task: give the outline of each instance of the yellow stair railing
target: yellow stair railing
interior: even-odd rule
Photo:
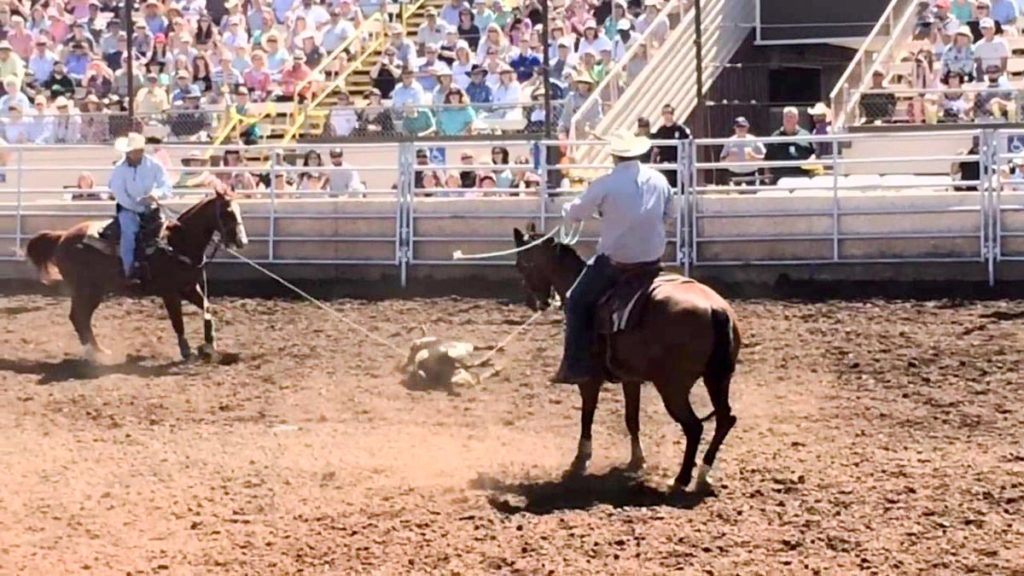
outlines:
[[[381,12],[377,12],[364,22],[360,30],[368,29],[373,37],[366,41],[358,57],[350,62],[348,67],[314,96],[304,107],[297,107],[293,110],[294,120],[292,125],[280,142],[283,146],[294,141],[312,116],[326,117],[327,112],[315,110],[336,90],[344,87],[347,77],[359,69],[367,59],[383,48],[390,36],[387,30],[388,25]],[[400,13],[401,21],[404,28],[406,16],[413,14],[427,3],[427,0],[418,0]],[[332,58],[341,53],[355,38],[351,38],[331,54]]]
[[[259,123],[265,118],[269,116],[276,115],[276,109],[273,103],[268,103],[260,112],[253,116],[247,116],[239,113],[234,105],[229,106],[228,111],[229,119],[211,142],[204,154],[204,158],[209,159],[213,154],[213,150],[217,147],[222,145],[230,136],[234,135],[233,139],[237,140],[241,131],[242,127]]]

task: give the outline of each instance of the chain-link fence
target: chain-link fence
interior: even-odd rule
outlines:
[[[303,139],[371,138],[376,139],[427,139],[437,137],[453,137],[477,134],[544,134],[546,121],[557,126],[566,110],[565,101],[551,101],[551,119],[547,117],[543,100],[536,99],[527,103],[502,104],[494,103],[473,103],[462,105],[441,104],[431,105],[406,105],[382,104],[378,106],[335,106],[324,111],[313,111],[306,114],[302,128],[296,135]]]
[[[872,89],[861,92],[858,103],[861,124],[957,124],[979,122],[1016,122],[1020,115],[1024,101],[1018,88],[1001,79],[998,83],[979,87],[971,86],[924,90],[901,88]]]
[[[39,113],[26,114],[16,110],[7,110],[0,125],[4,140],[9,144],[25,145],[108,144],[132,131],[140,132],[150,138],[171,142],[209,142],[227,117],[226,109],[214,110],[197,108],[192,110],[176,108],[161,114],[137,114],[133,120],[126,112],[113,112],[43,111]]]

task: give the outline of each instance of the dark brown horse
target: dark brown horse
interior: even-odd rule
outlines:
[[[215,346],[213,324],[200,283],[208,252],[219,243],[232,247],[242,248],[248,242],[239,207],[229,192],[219,191],[188,209],[166,226],[164,237],[172,252],[156,251],[148,261],[151,279],[143,286],[143,294],[161,297],[178,339],[179,350],[183,360],[191,357],[191,348],[185,336],[182,308],[182,300],[192,303],[204,312],[205,344],[199,350],[205,354],[212,354]],[[44,231],[33,237],[26,247],[27,257],[38,270],[42,283],[49,284],[63,279],[72,295],[70,319],[84,348],[86,358],[93,362],[98,354],[108,354],[97,342],[91,324],[94,311],[109,293],[121,291],[125,283],[116,245],[100,239],[97,234],[103,222],[85,222],[65,231]]]
[[[639,436],[640,387],[642,382],[653,382],[672,418],[681,425],[686,438],[686,446],[680,471],[673,484],[673,490],[683,490],[691,483],[704,420],[714,417],[716,422],[714,435],[703,457],[696,488],[701,492],[710,489],[708,475],[721,445],[736,421],[729,402],[729,389],[741,343],[734,311],[724,299],[710,288],[695,281],[680,278],[657,286],[633,328],[597,339],[594,348],[594,362],[599,366],[614,365],[614,373],[622,380],[626,405],[626,423],[631,436],[632,454],[630,467],[642,468],[644,458]],[[563,301],[586,264],[574,249],[550,239],[518,252],[516,265],[529,291],[531,307],[543,309],[550,304],[552,289]],[[577,454],[570,471],[583,472],[592,454],[591,429],[603,380],[599,379],[579,387],[582,399],[581,433]],[[702,419],[695,414],[689,399],[690,391],[699,377],[703,380],[713,406],[713,414]],[[514,236],[517,247],[524,247],[540,238],[531,229],[527,235],[515,228]]]

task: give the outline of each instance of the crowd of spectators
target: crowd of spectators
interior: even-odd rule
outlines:
[[[138,116],[167,124],[174,139],[206,140],[244,92],[245,104],[266,101],[304,101],[320,86],[313,72],[329,54],[346,45],[336,64],[342,72],[365,38],[362,24],[378,11],[389,35],[379,59],[370,72],[374,86],[364,113],[354,113],[352,97],[346,94],[327,124],[336,135],[402,129],[413,134],[464,134],[473,130],[479,119],[524,120],[526,129],[544,126],[542,54],[547,50],[551,60],[552,100],[579,103],[647,29],[652,28],[652,43],[661,43],[669,31],[667,21],[657,19],[659,0],[552,0],[548,47],[541,46],[541,0],[450,0],[441,10],[427,9],[425,23],[409,35],[382,0],[143,0],[129,19],[120,0],[13,0],[0,4],[0,111],[4,138],[10,142],[54,144],[107,141],[133,128],[125,113],[130,99]],[[576,108],[559,106],[555,121],[564,127]],[[134,77],[128,82],[128,53],[134,54]]]
[[[389,25],[389,37],[370,73],[373,83],[366,109],[360,114],[351,113],[351,95],[343,93],[338,108],[331,113],[330,125],[334,134],[346,135],[361,131],[377,133],[398,129],[410,135],[460,135],[472,133],[483,120],[518,122],[528,131],[541,131],[548,120],[545,110],[544,51],[548,51],[551,94],[548,99],[556,102],[550,122],[556,122],[561,132],[568,133],[570,119],[611,68],[651,27],[650,43],[659,46],[668,33],[668,22],[657,18],[661,7],[658,0],[615,0],[552,2],[547,46],[542,45],[542,8],[539,0],[528,0],[520,5],[499,0],[479,0],[471,4],[462,0],[450,0],[440,11],[428,7],[423,24],[411,35],[398,23]],[[599,105],[584,122],[594,125],[602,118]],[[389,101],[391,114],[380,113]]]
[[[867,123],[900,121],[920,123],[1016,120],[1019,106],[1015,94],[1017,90],[1011,82],[1009,64],[1012,54],[1007,38],[1019,37],[1018,22],[1022,11],[1015,0],[924,0],[920,5],[912,41],[898,60],[908,65],[906,73],[890,75],[890,69],[874,69],[868,91],[861,96],[859,106],[862,119]],[[902,95],[906,105],[904,109],[898,105]]]

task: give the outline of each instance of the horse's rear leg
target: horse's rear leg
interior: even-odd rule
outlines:
[[[88,287],[76,287],[73,291],[70,315],[69,316],[79,338],[86,359],[91,362],[96,360],[99,355],[105,355],[110,353],[98,344],[91,325],[92,317],[96,309],[102,300],[102,293]]]
[[[656,381],[655,384],[666,408],[672,418],[680,424],[686,438],[684,456],[680,471],[672,485],[674,491],[683,490],[691,483],[696,456],[703,430],[703,425],[691,406],[689,399],[689,392],[695,381],[696,377],[687,377],[684,381],[675,380],[671,381]]]
[[[641,387],[641,382],[622,382],[625,401],[625,423],[631,439],[631,458],[628,464],[628,470],[638,471],[643,469],[645,465],[645,458],[640,437],[640,427],[639,418]]]
[[[729,397],[729,392],[731,380],[731,375],[709,379],[705,376],[705,386],[708,391],[713,406],[716,425],[714,434],[703,456],[703,461],[698,471],[696,490],[701,491],[708,491],[712,488],[708,477],[713,465],[719,449],[730,431],[738,420],[732,413]]]
[[[595,414],[602,382],[597,381],[579,385],[580,394],[582,399],[581,418],[581,432],[576,456],[570,466],[569,473],[578,475],[586,472],[588,464],[592,456],[592,426]]]

